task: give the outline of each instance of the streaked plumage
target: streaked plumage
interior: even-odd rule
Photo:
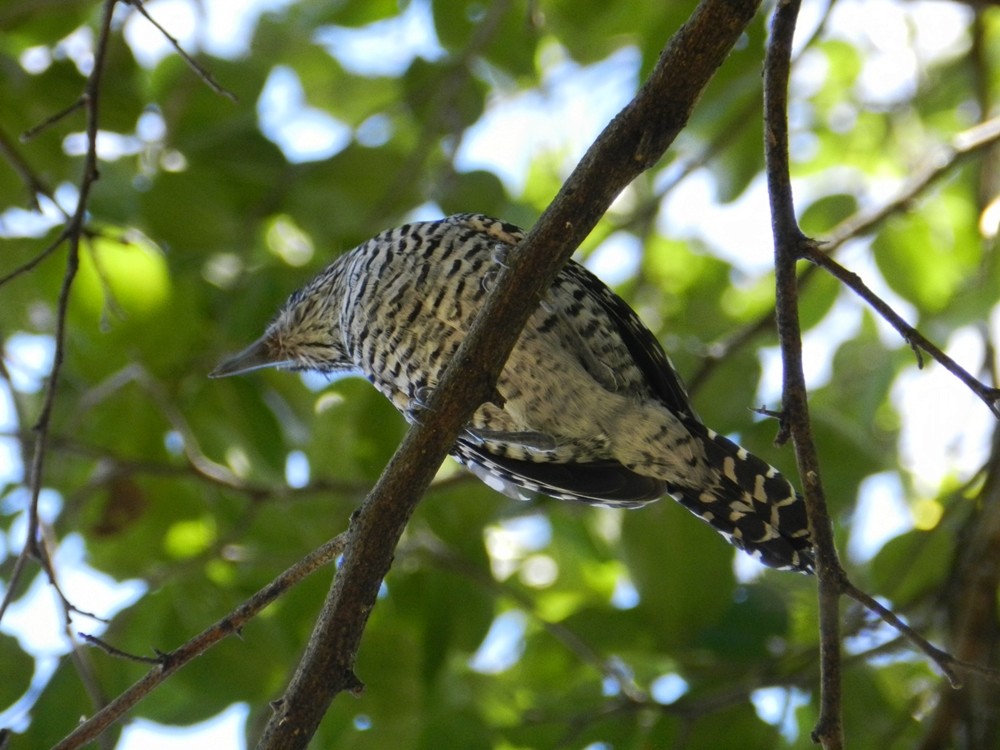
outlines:
[[[519,498],[527,491],[610,506],[635,507],[669,494],[741,548],[774,567],[812,570],[812,545],[803,501],[788,481],[767,464],[701,424],[676,373],[657,340],[619,297],[582,266],[571,262],[562,271],[525,328],[497,383],[503,405],[481,404],[451,453],[493,488]],[[461,214],[438,221],[408,224],[380,234],[343,255],[289,299],[260,340],[212,372],[217,377],[269,366],[332,372],[349,370],[362,373],[411,421],[461,343],[488,290],[505,252],[524,236],[519,228],[482,215]]]

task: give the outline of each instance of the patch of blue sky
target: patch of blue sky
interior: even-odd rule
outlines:
[[[626,232],[615,232],[606,238],[590,255],[585,261],[585,265],[608,285],[613,287],[632,278],[638,273],[642,258],[643,247],[640,239],[633,234]]]
[[[341,151],[351,142],[352,132],[349,127],[331,115],[308,104],[304,90],[298,76],[291,67],[277,66],[272,69],[257,101],[257,113],[261,132],[281,149],[287,159],[292,163],[326,159]]]
[[[445,55],[445,50],[440,46],[435,31],[430,3],[426,0],[414,0],[407,3],[399,15],[374,22],[361,27],[327,26],[317,29],[313,38],[350,73],[366,76],[398,76],[407,70],[417,57],[431,61],[439,59]]]
[[[146,591],[146,584],[138,580],[118,581],[86,564],[83,538],[76,534],[69,534],[62,540],[54,556],[53,567],[60,572],[60,586],[70,601],[78,603],[101,620],[86,617],[78,613],[74,614],[74,629],[98,635],[107,628],[105,621],[138,600]],[[0,631],[16,636],[26,652],[36,655],[58,655],[66,653],[71,649],[66,637],[61,606],[44,575],[38,575],[32,582],[26,594],[12,603],[0,625]]]
[[[456,155],[456,166],[463,171],[486,169],[496,173],[515,196],[523,192],[532,162],[546,155],[557,154],[565,176],[612,118],[632,97],[636,88],[640,61],[638,52],[632,48],[624,48],[595,64],[582,66],[570,60],[560,48],[551,45],[542,53],[550,58],[551,65],[543,65],[543,81],[538,88],[505,92],[499,89],[491,96],[484,114],[477,123],[467,130]]]
[[[0,485],[9,482],[15,482],[21,479],[22,469],[17,438],[13,436],[19,428],[15,415],[14,405],[9,387],[6,383],[0,383],[0,430],[5,436],[0,438]],[[4,498],[0,503],[0,513],[7,512],[8,499]]]
[[[297,488],[303,487],[309,483],[311,470],[309,460],[305,453],[299,450],[296,450],[289,453],[286,458],[285,475],[286,482],[290,487]]]
[[[21,479],[22,469],[17,441],[12,435],[24,427],[18,424],[10,384],[20,393],[34,394],[40,390],[46,377],[51,369],[54,355],[54,342],[50,336],[22,333],[14,333],[8,337],[3,355],[5,364],[10,377],[10,383],[0,382],[0,431],[11,435],[0,439],[0,482],[7,481],[13,482]],[[3,512],[8,512],[11,498],[6,498],[2,506]]]
[[[6,343],[5,359],[12,384],[17,391],[24,393],[37,393],[41,388],[52,367],[54,356],[54,341],[51,336],[31,334],[19,332],[8,337]]]
[[[64,223],[67,216],[76,210],[78,191],[75,185],[64,183],[56,188],[54,192],[55,202],[45,196],[36,196],[40,210],[11,207],[0,213],[0,238],[23,238],[40,237],[55,227]]]
[[[969,477],[983,465],[988,457],[991,433],[996,426],[996,420],[986,406],[963,384],[944,368],[934,364],[919,369],[915,360],[895,381],[891,394],[892,402],[903,421],[899,444],[902,463],[916,478],[918,492],[934,496],[946,479]],[[943,347],[948,355],[972,372],[984,361],[983,326],[976,325],[957,330]],[[1000,303],[992,311],[989,331],[1000,331]]]
[[[628,576],[620,575],[616,580],[614,589],[612,593],[610,601],[611,605],[617,609],[625,610],[635,608],[641,601],[640,595],[634,584]]]
[[[689,686],[686,680],[676,673],[668,673],[655,678],[650,685],[650,694],[655,701],[663,705],[668,705],[673,703],[687,693]]]
[[[246,746],[245,725],[251,709],[245,704],[239,703],[230,706],[210,719],[185,727],[163,725],[144,719],[136,719],[129,722],[123,731],[116,750],[193,750],[197,748],[225,748],[229,750],[243,750]]]
[[[914,524],[913,515],[905,500],[905,493],[899,474],[895,472],[883,472],[864,478],[859,489],[858,500],[852,513],[851,534],[847,551],[852,562],[859,565],[869,562],[887,541],[913,528]]]
[[[232,59],[240,58],[247,53],[253,32],[261,15],[268,12],[276,12],[292,4],[292,0],[233,0],[202,2],[194,0],[155,0],[144,4],[147,11],[189,54],[203,50],[215,56]],[[118,13],[125,18],[124,35],[136,58],[144,67],[152,68],[165,57],[175,53],[174,48],[159,30],[138,12],[124,5],[118,5]]]
[[[482,674],[498,674],[514,666],[522,655],[525,647],[525,637],[527,625],[527,617],[522,611],[512,610],[498,615],[494,620],[483,642],[469,661],[470,668]]]
[[[753,691],[750,697],[758,716],[765,722],[778,727],[784,739],[788,742],[793,742],[799,737],[799,726],[796,717],[796,709],[809,703],[809,695],[798,688],[768,687]]]

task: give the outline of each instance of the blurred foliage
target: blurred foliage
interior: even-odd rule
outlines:
[[[154,58],[130,45],[157,35],[132,7],[117,6],[100,107],[102,160],[69,309],[67,348],[45,469],[47,540],[83,542],[81,563],[112,579],[144,581],[146,593],[103,625],[76,614],[71,625],[138,655],[170,650],[218,619],[310,549],[340,531],[395,449],[405,427],[392,408],[360,380],[320,381],[272,371],[220,382],[204,377],[218,359],[255,338],[285,297],[339,252],[408,217],[482,210],[529,226],[558,189],[581,145],[574,121],[551,121],[526,144],[495,137],[494,149],[529,150],[523,173],[456,159],[489,118],[530,98],[538,104],[580,65],[634,88],[695,3],[610,3],[599,1],[292,0],[251,20],[247,49],[226,55],[181,34],[186,48],[238,101],[215,94],[174,52]],[[775,571],[734,573],[734,549],[669,501],[631,512],[576,507],[541,499],[522,505],[496,495],[449,464],[411,522],[366,633],[357,670],[367,687],[363,697],[336,700],[313,745],[324,748],[719,748],[807,747],[817,711],[817,638],[813,580]],[[674,231],[664,215],[702,215],[671,200],[699,179],[722,205],[758,196],[763,163],[759,73],[767,34],[763,12],[712,83],[671,153],[614,205],[582,252],[631,270],[617,286],[656,331],[686,377],[697,377],[694,399],[704,420],[794,476],[792,451],[772,445],[776,424],[754,419],[747,407],[780,408],[771,325],[729,350],[727,343],[771,313],[773,277],[755,259],[769,222],[762,202],[754,226],[732,225],[726,247],[711,232]],[[947,8],[962,27],[947,49],[911,52],[912,74],[889,93],[870,90],[884,56],[877,29],[852,35],[837,31],[837,6],[807,3],[819,25],[800,54],[792,84],[793,155],[804,227],[820,238],[858,209],[883,205],[949,138],[990,111],[1000,69],[1000,16],[995,9]],[[896,478],[904,504],[932,503],[934,521],[893,538],[852,573],[935,638],[960,530],[976,520],[974,473],[965,468],[930,486],[899,446],[909,407],[893,395],[916,365],[908,349],[832,279],[813,273],[801,297],[805,334],[823,340],[813,378],[812,416],[841,548],[866,521],[853,511],[864,481],[875,474]],[[90,67],[101,3],[11,0],[0,7],[0,214],[0,277],[36,257],[58,236],[61,210],[73,212],[81,171],[82,111],[70,112],[22,143],[17,137],[78,100]],[[912,321],[941,344],[962,330],[980,336],[998,298],[994,151],[984,149],[852,246],[844,262],[860,264]],[[180,671],[131,713],[175,726],[199,722],[240,701],[251,706],[248,734],[260,730],[303,648],[332,574],[326,570],[297,587],[232,638]],[[912,747],[940,684],[931,667],[904,646],[892,659],[853,659],[846,668],[843,712],[854,747]],[[17,409],[6,430],[27,435],[39,413],[46,369],[24,364],[25,351],[50,351],[65,255],[63,248],[0,289],[5,384]],[[85,682],[104,696],[116,696],[146,668],[86,650],[83,671],[65,654],[10,715],[14,748],[49,747],[95,708]],[[345,142],[303,158],[308,133],[275,134],[260,101],[278,71],[297,80],[305,110],[343,128]],[[0,495],[0,576],[7,582],[25,537],[25,494],[16,457]],[[46,656],[2,635],[0,705],[9,706],[27,692],[34,660]],[[424,19],[435,43],[407,57],[400,15]],[[886,2],[887,28],[928,22],[916,10]],[[883,633],[858,622],[855,656],[880,648]],[[45,583],[32,565],[15,594],[15,606]],[[93,609],[67,586],[73,605]]]

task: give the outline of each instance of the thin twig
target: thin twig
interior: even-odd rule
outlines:
[[[238,489],[243,487],[242,481],[227,467],[211,460],[200,447],[196,436],[185,417],[171,400],[164,392],[162,387],[139,363],[130,363],[91,388],[78,404],[75,416],[80,419],[90,408],[115,394],[126,385],[132,383],[139,385],[151,398],[171,427],[181,438],[181,443],[185,458],[194,470],[199,474],[218,484]]]
[[[870,231],[893,215],[910,209],[916,198],[949,173],[965,158],[1000,142],[1000,117],[995,117],[957,134],[933,157],[927,160],[923,169],[888,203],[872,211],[861,211],[839,224],[821,244],[804,248],[804,255],[815,264],[823,268],[868,302],[881,316],[895,328],[915,352],[919,368],[923,366],[921,351],[926,352],[960,380],[1000,419],[1000,389],[985,385],[970,374],[908,323],[864,284],[860,277],[842,266],[830,256],[833,252],[847,241]]]
[[[95,646],[109,655],[123,660],[148,664],[160,664],[162,661],[162,654],[155,657],[146,657],[124,651],[95,636],[80,631],[77,635],[85,642],[90,645]]]
[[[40,540],[34,547],[35,558],[49,577],[49,584],[60,601],[64,618],[64,627],[68,628],[72,621],[72,615],[76,613],[93,620],[107,622],[95,613],[73,604],[64,592],[48,550],[57,548],[57,542],[51,525],[39,523],[39,529]]]
[[[947,678],[953,688],[961,688],[963,684],[961,679],[956,673],[957,669],[978,675],[1000,685],[1000,670],[969,662],[958,658],[946,651],[935,646],[876,599],[857,587],[845,577],[842,581],[841,589],[844,594],[859,603],[897,631],[933,661]]]
[[[28,480],[30,496],[26,540],[14,569],[18,577],[26,569],[21,559],[30,556],[39,560],[54,586],[56,580],[45,553],[40,546],[40,528],[38,505],[42,485],[49,430],[67,339],[67,319],[70,293],[79,265],[79,246],[84,226],[91,187],[98,177],[97,158],[98,108],[101,78],[104,68],[111,30],[111,21],[116,0],[105,0],[98,42],[95,51],[94,65],[80,100],[84,104],[87,117],[87,150],[85,154],[77,207],[63,234],[68,241],[66,267],[58,297],[53,362],[43,398],[41,411],[35,425],[35,439]],[[18,580],[12,578],[0,614],[5,610]],[[35,260],[36,263],[56,246],[54,245]]]
[[[80,109],[89,109],[90,105],[84,95],[62,110],[44,119],[43,121],[22,133],[20,137],[21,142],[26,142],[31,140],[45,130],[61,121]],[[87,83],[93,78],[93,70],[91,76]]]
[[[143,0],[124,0],[127,4],[131,5],[152,25],[164,36],[182,59],[211,90],[235,103],[239,101],[236,95],[216,81],[212,74],[191,57],[183,48],[175,37],[174,37],[158,22],[148,13]]]
[[[996,117],[955,134],[946,145],[941,146],[933,156],[925,161],[924,165],[900,190],[893,198],[883,205],[869,210],[860,210],[837,225],[822,242],[823,248],[828,254],[850,240],[868,233],[894,215],[912,210],[915,200],[940,180],[949,174],[966,158],[1000,141],[1000,117]]]
[[[242,627],[271,603],[282,596],[295,585],[317,570],[335,560],[343,552],[347,534],[340,534],[297,562],[230,613],[175,650],[161,654],[155,660],[156,665],[149,673],[119,695],[93,716],[79,724],[74,730],[55,746],[54,750],[75,750],[92,741],[111,725],[125,716],[129,710],[173,673],[230,635],[238,634]],[[83,636],[89,643],[98,640],[88,636]],[[117,655],[124,653],[114,649]],[[98,645],[105,648],[102,640]]]
[[[35,426],[35,438],[28,479],[30,498],[28,510],[28,526],[23,547],[17,558],[4,600],[0,607],[0,619],[12,600],[30,557],[39,562],[62,604],[67,636],[73,641],[69,625],[73,612],[85,613],[71,603],[62,591],[47,549],[55,546],[55,540],[47,538],[39,517],[38,506],[42,485],[49,430],[67,338],[67,319],[70,293],[79,265],[79,246],[84,227],[90,190],[97,177],[97,141],[101,76],[104,70],[115,0],[105,0],[99,36],[95,51],[93,69],[86,82],[84,92],[78,101],[85,108],[87,147],[83,164],[77,207],[60,236],[39,256],[0,280],[0,284],[25,272],[39,263],[67,239],[68,243],[66,266],[57,302],[55,347],[52,366],[43,397],[42,408]],[[74,648],[71,658],[77,666],[81,680],[96,705],[102,705],[104,697],[88,663]],[[76,108],[72,107],[58,116],[64,116]],[[44,125],[57,121],[52,117]]]
[[[811,438],[801,357],[801,338],[798,324],[796,259],[805,258],[821,266],[859,294],[901,333],[911,346],[926,351],[967,384],[996,414],[999,392],[979,382],[915,330],[866,287],[857,276],[840,265],[801,234],[795,219],[787,157],[787,68],[781,70],[785,57],[775,53],[779,43],[790,47],[798,0],[778,4],[765,71],[768,173],[776,251],[777,318],[785,370],[783,418],[793,437],[817,549],[820,603],[822,678],[821,711],[812,737],[826,748],[843,747],[840,702],[839,596],[843,594],[853,598],[898,631],[936,663],[955,687],[961,684],[954,670],[961,669],[997,680],[998,671],[965,662],[934,646],[887,608],[851,583],[838,560],[819,477],[815,446]],[[838,244],[865,231],[904,206],[952,167],[959,158],[1000,138],[1000,123],[993,121],[966,132],[953,141],[953,148],[914,180],[894,201],[879,210],[842,224],[834,239]]]
[[[649,712],[676,717],[689,725],[735,705],[746,704],[754,692],[768,687],[799,687],[808,689],[818,676],[818,659],[814,649],[806,649],[796,654],[791,665],[786,660],[772,661],[752,675],[748,675],[739,685],[731,684],[717,691],[705,693],[699,692],[687,693],[671,703],[660,703],[647,697],[643,700],[631,700],[626,697],[618,697],[597,708],[568,716],[562,715],[547,716],[534,711],[521,717],[524,724],[536,726],[550,724],[556,727],[569,727],[562,740],[556,747],[579,747],[580,743],[571,741],[589,727],[618,715]],[[845,666],[863,664],[881,655],[895,653],[906,640],[902,635],[864,650],[844,657]]]
[[[907,322],[889,305],[871,290],[857,274],[845,268],[826,253],[813,244],[808,244],[803,247],[803,256],[824,269],[863,299],[884,319],[889,322],[918,355],[921,350],[927,353],[961,381],[991,410],[996,417],[1000,418],[1000,389],[988,386],[977,379]]]
[[[293,487],[283,483],[264,484],[247,481],[235,475],[201,471],[200,464],[191,462],[185,453],[185,463],[172,463],[128,458],[102,448],[74,440],[64,435],[50,434],[48,450],[104,462],[108,470],[102,475],[104,481],[117,477],[136,475],[187,477],[214,486],[242,493],[255,500],[271,497],[283,499],[294,498],[322,493],[352,496],[361,496],[370,486],[362,483],[323,478],[314,480],[305,485]],[[470,481],[470,475],[462,473],[438,482],[435,486],[456,482]],[[0,430],[0,438],[24,439],[29,433],[25,432]]]
[[[61,246],[63,242],[67,240],[72,230],[72,221],[63,228],[59,234],[45,249],[33,258],[0,278],[0,287],[12,280],[32,270]]]
[[[841,590],[843,594],[855,600],[900,633],[908,640],[935,662],[948,679],[952,686],[956,688],[961,687],[961,681],[950,667],[957,661],[951,655],[936,647],[889,609],[883,605],[875,598],[858,588],[845,577],[841,583]]]
[[[41,210],[37,195],[43,195],[52,200],[52,191],[31,168],[4,131],[0,128],[0,153],[20,178],[27,192],[28,202],[28,207],[36,212]]]
[[[16,557],[13,568],[6,586],[4,596],[0,605],[0,620],[1,622],[7,610],[17,593],[21,578],[25,571],[28,563],[33,557],[27,547]]]
[[[4,591],[4,595],[0,603],[0,621],[2,621],[7,609],[16,595],[20,581],[29,559],[28,555],[20,554],[16,558]],[[0,355],[0,376],[5,382],[10,393],[17,424],[21,425],[26,423],[25,410],[18,393],[17,389],[13,387],[13,382],[4,358]],[[18,464],[23,467],[27,464],[31,445],[31,438],[26,434],[16,434],[20,455],[20,460]],[[0,340],[6,340],[1,335]]]
[[[788,87],[792,43],[801,0],[780,0],[774,14],[764,67],[765,161],[775,249],[776,319],[784,367],[782,433],[792,437],[816,552],[819,603],[821,676],[820,712],[812,737],[827,750],[840,750],[844,743],[841,713],[840,585],[843,573],[837,553],[821,480],[817,451],[812,437],[802,359],[801,327],[799,321],[796,263],[808,241],[801,232],[795,216],[788,152]]]
[[[891,199],[875,208],[859,210],[833,228],[821,243],[822,251],[829,256],[849,241],[872,232],[889,218],[912,209],[915,201],[941,179],[949,174],[966,158],[996,144],[1000,139],[1000,116],[956,134],[935,158],[931,160]],[[698,370],[686,381],[690,391],[695,392],[717,366],[761,334],[770,330],[774,324],[773,308],[738,330],[723,341],[712,345]],[[810,264],[799,273],[798,284],[800,289],[805,288],[818,269]]]

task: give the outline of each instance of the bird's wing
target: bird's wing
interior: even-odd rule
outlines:
[[[455,458],[468,467],[470,471],[492,488],[516,499],[529,499],[525,492],[540,493],[562,500],[571,500],[617,507],[637,507],[662,497],[666,492],[666,482],[640,475],[611,460],[581,463],[536,462],[507,457],[485,451],[464,439],[459,439],[452,453]]]
[[[660,400],[679,415],[694,417],[687,395],[662,348],[632,310],[594,275],[572,261],[564,269],[543,302],[541,316],[558,320],[551,333],[559,337],[562,348],[575,356],[596,381],[609,390]],[[524,490],[546,494],[555,498],[626,507],[640,506],[665,495],[666,482],[638,474],[612,459],[562,462],[520,458],[484,447],[473,434],[457,441],[452,454],[487,484],[513,497],[525,497]],[[465,215],[448,220],[465,225],[470,232],[489,235],[490,262],[496,262],[497,244],[514,245],[524,236],[516,227],[482,216]],[[538,449],[539,434],[508,433],[504,440],[531,449]],[[455,325],[452,311],[434,308],[442,326]],[[599,331],[600,326],[611,326],[611,330]],[[487,437],[496,443],[496,434]],[[544,328],[544,321],[535,321]]]
[[[572,288],[557,296],[561,299],[570,299],[581,296],[575,289],[583,290],[586,294],[582,299],[585,303],[598,306],[606,319],[606,324],[616,327],[617,332],[607,332],[610,338],[614,333],[627,350],[627,357],[622,357],[630,367],[635,367],[642,381],[640,385],[625,383],[629,390],[645,387],[646,394],[653,396],[679,417],[697,418],[685,388],[661,345],[634,311],[596,276],[580,264],[569,261],[557,282]],[[618,362],[607,362],[612,367],[620,366]],[[620,377],[627,376],[626,372],[615,373]]]

